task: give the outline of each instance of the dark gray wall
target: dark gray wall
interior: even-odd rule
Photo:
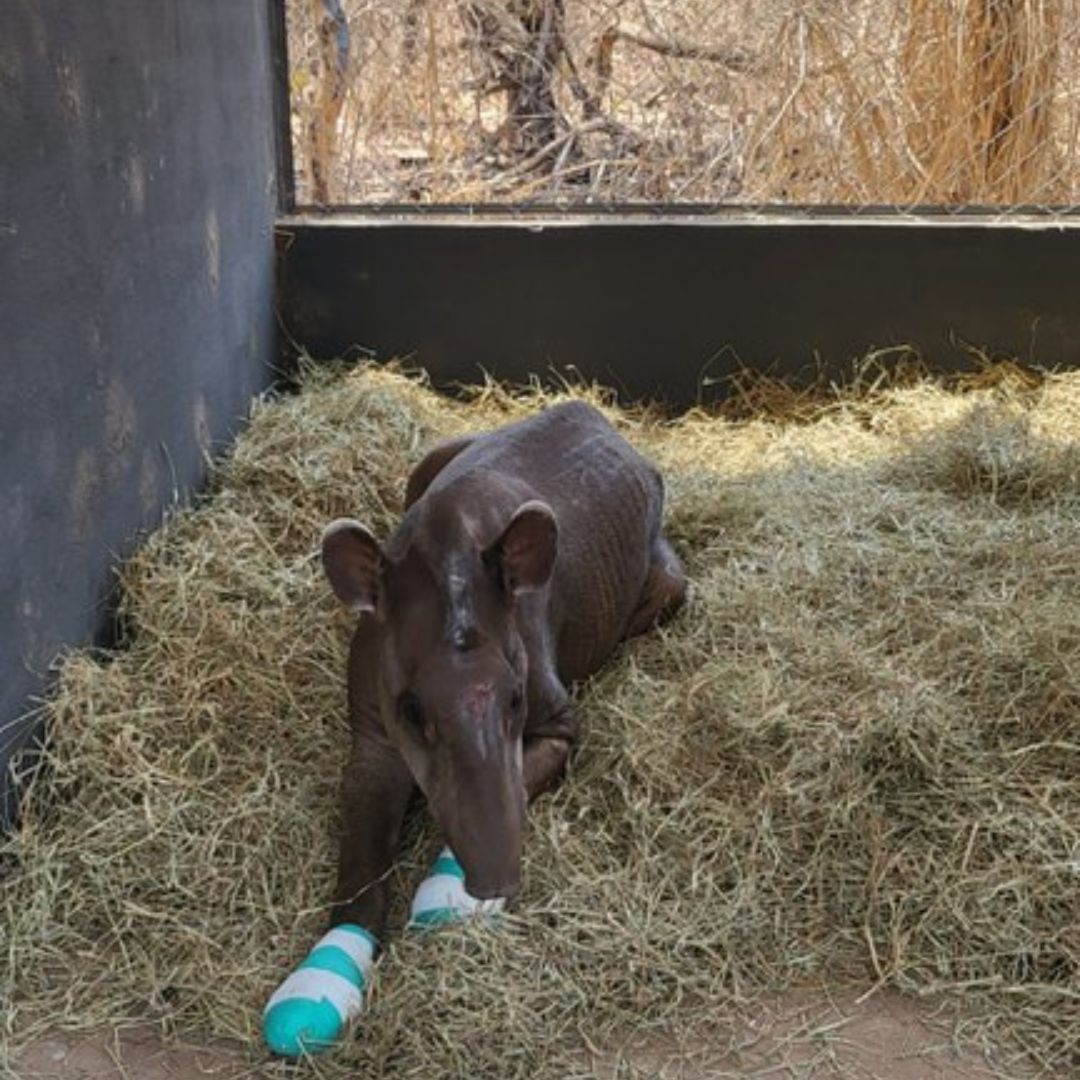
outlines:
[[[0,767],[28,726],[17,722],[61,647],[107,636],[112,568],[142,530],[154,526],[174,497],[200,485],[206,455],[222,446],[246,411],[250,397],[268,383],[273,346],[273,217],[276,198],[270,0],[4,0],[0,7],[0,347],[4,384],[0,416]]]
[[[785,218],[778,214],[755,221],[730,213],[677,220],[634,219],[502,220],[297,217],[280,223],[283,276],[281,300],[284,325],[300,345],[325,358],[364,348],[380,358],[414,354],[439,382],[475,380],[483,369],[512,380],[551,370],[574,371],[622,389],[629,397],[655,397],[680,405],[720,392],[702,383],[731,374],[740,362],[792,375],[819,357],[839,376],[870,349],[912,343],[939,369],[968,363],[952,336],[1039,363],[1076,365],[1080,360],[1080,222],[1058,223],[1046,218],[995,224],[988,219],[939,216],[924,223],[855,216]]]

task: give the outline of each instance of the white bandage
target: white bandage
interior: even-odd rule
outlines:
[[[450,849],[445,847],[440,853],[429,875],[418,887],[411,905],[411,916],[409,926],[417,928],[432,927],[465,920],[474,917],[494,917],[504,908],[505,900],[500,898],[480,900],[468,895],[464,885],[464,870]]]

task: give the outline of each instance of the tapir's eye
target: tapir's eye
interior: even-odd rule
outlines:
[[[510,699],[510,706],[512,711],[517,712],[522,706],[524,698],[522,688],[520,687],[516,687],[513,692]]]
[[[419,735],[423,733],[424,721],[423,711],[419,701],[412,693],[404,693],[399,700],[398,707],[402,720]]]

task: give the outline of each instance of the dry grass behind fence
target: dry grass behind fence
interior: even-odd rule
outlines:
[[[961,1036],[989,1049],[1006,1076],[1031,1063],[1053,1078],[1080,1073],[1080,377],[999,372],[998,385],[949,391],[928,382],[811,401],[765,392],[773,419],[659,418],[612,412],[623,431],[661,463],[670,486],[670,530],[694,581],[690,604],[667,631],[636,641],[581,695],[588,728],[568,782],[532,810],[524,893],[504,931],[395,937],[379,966],[369,1011],[353,1041],[312,1070],[319,1076],[558,1078],[590,1074],[593,1048],[726,1045],[738,1012],[777,988],[825,983],[897,988],[959,1009]],[[205,502],[153,535],[124,571],[124,610],[134,633],[128,650],[68,658],[51,708],[50,770],[35,783],[22,832],[0,850],[12,869],[0,883],[0,1058],[48,1027],[87,1029],[148,1019],[189,1039],[236,1037],[258,1058],[259,1011],[267,995],[321,932],[332,887],[337,784],[345,743],[342,676],[349,624],[320,578],[312,547],[325,520],[351,512],[385,533],[398,515],[404,475],[434,437],[503,422],[540,402],[489,388],[470,404],[450,403],[395,373],[370,367],[347,374],[312,371],[301,394],[260,405]],[[423,873],[433,839],[421,833],[397,870],[401,895]]]
[[[295,142],[301,203],[671,202],[890,205],[1075,206],[1080,200],[1080,4],[1072,0],[710,0],[408,0],[289,0]],[[347,56],[336,49],[343,23],[351,35]],[[327,21],[337,4],[343,20]]]

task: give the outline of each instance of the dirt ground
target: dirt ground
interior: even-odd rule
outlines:
[[[725,1080],[742,1076],[763,1080],[987,1080],[1020,1076],[958,1052],[932,1023],[930,1011],[887,990],[860,1001],[849,992],[831,999],[826,995],[793,995],[779,1000],[747,1024],[737,1049],[717,1053],[706,1046],[682,1054],[660,1048],[601,1051],[584,1067],[599,1078],[656,1077],[665,1080]],[[224,1080],[280,1075],[280,1070],[249,1063],[237,1048],[168,1045],[155,1031],[135,1028],[86,1037],[57,1034],[36,1044],[14,1064],[12,1075],[20,1080],[193,1080],[208,1077]]]

